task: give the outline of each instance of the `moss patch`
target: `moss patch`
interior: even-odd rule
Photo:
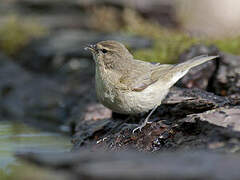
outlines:
[[[240,55],[240,36],[236,36],[238,37],[230,37],[222,39],[214,40],[208,42],[208,44],[213,44],[217,46],[220,50],[226,52],[237,55]]]
[[[164,63],[175,63],[178,57],[184,50],[188,48],[192,45],[201,42],[200,39],[192,37],[186,34],[172,30],[167,29],[162,27],[157,23],[148,21],[144,19],[134,11],[130,9],[126,9],[124,14],[126,18],[124,18],[127,22],[124,31],[130,34],[144,36],[153,39],[154,43],[153,47],[149,49],[144,49],[133,52],[135,58],[147,61],[157,62]]]
[[[154,40],[154,44],[153,48],[149,49],[138,50],[134,52],[134,57],[138,59],[142,59],[148,61],[158,62],[163,63],[173,63],[177,61],[177,59],[181,53],[192,45],[200,42],[199,40],[183,34],[171,33],[171,35],[169,34],[170,35],[163,34],[163,36]]]
[[[6,22],[0,27],[0,49],[5,53],[8,55],[12,56],[16,54],[18,52],[25,46],[34,38],[38,38],[46,34],[47,30],[42,26],[36,23],[32,22],[26,22],[16,16],[10,16]]]
[[[50,171],[50,170],[39,167],[36,166],[28,163],[20,162],[23,164],[19,165],[10,165],[7,169],[3,170],[0,169],[0,179],[3,180],[28,180],[32,179],[37,180],[49,180],[56,179],[60,180],[69,179],[66,174],[66,177],[64,174],[60,173],[54,173],[54,171]],[[9,170],[9,172],[5,172],[8,170]]]

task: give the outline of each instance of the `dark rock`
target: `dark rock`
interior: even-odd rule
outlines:
[[[230,96],[234,99],[238,99],[239,102],[240,100],[240,56],[236,56],[228,54],[222,54],[219,62],[219,66],[217,72],[214,77],[213,84],[213,89],[216,94],[224,96]]]
[[[167,97],[163,102],[161,106],[157,110],[161,112],[161,118],[164,114],[168,114],[168,115],[172,114],[174,116],[183,117],[189,114],[205,112],[205,111],[232,104],[232,103],[229,99],[225,97],[217,96],[215,94],[201,90],[196,88],[190,89],[177,88],[173,87],[170,91]]]
[[[104,34],[93,32],[81,31],[65,30],[61,31],[42,39],[36,40],[29,44],[29,46],[24,49],[19,56],[21,64],[25,67],[33,71],[43,72],[60,71],[65,69],[63,68],[69,68],[67,62],[74,60],[76,65],[76,58],[91,58],[91,53],[83,49],[88,45],[104,40],[116,40],[124,43],[132,49],[134,49],[150,47],[152,43],[150,40],[139,37],[132,37],[124,35],[114,34]],[[89,64],[94,62],[90,61],[85,65],[90,66]],[[80,68],[83,65],[78,63]],[[78,61],[81,63],[81,60]]]
[[[207,47],[202,45],[197,45],[192,47],[182,54],[179,59],[179,62],[182,62],[196,56],[205,54],[212,55],[220,55],[220,57],[215,60],[205,63],[190,70],[188,74],[183,77],[177,84],[180,86],[189,88],[194,87],[207,90],[215,93],[222,96],[230,96],[234,101],[239,101],[240,97],[240,57],[224,53],[219,52],[214,46]]]
[[[186,180],[191,179],[200,180],[204,179],[217,180],[238,180],[240,175],[239,167],[240,165],[240,159],[238,155],[229,154],[227,155],[200,151],[196,152],[168,152],[157,154],[148,154],[131,151],[118,153],[108,152],[104,152],[98,149],[93,152],[87,151],[81,151],[76,153],[32,154],[27,153],[23,154],[18,154],[18,157],[26,161],[44,168],[50,168],[51,172],[57,174],[61,173],[67,175],[73,179],[115,179],[138,179],[180,180]]]
[[[187,122],[195,122],[196,120],[199,121],[206,121],[217,126],[228,128],[232,129],[232,130],[240,132],[240,120],[239,122],[240,114],[240,106],[236,106],[234,107],[226,107],[218,108],[213,110],[207,111],[203,113],[195,114],[188,115],[184,121]]]
[[[177,83],[180,86],[188,88],[192,88],[195,87],[206,90],[209,90],[209,86],[211,86],[211,80],[213,76],[216,71],[217,66],[216,66],[218,59],[214,59],[216,60],[213,60],[193,68]],[[216,47],[212,46],[206,47],[208,46],[200,45],[195,45],[190,48],[191,49],[186,50],[183,54],[181,54],[179,58],[179,62],[183,62],[197,56],[202,55],[219,55],[219,51]]]
[[[235,108],[231,107],[232,103],[228,98],[217,96],[212,93],[197,89],[189,89],[173,88],[164,102],[151,117],[152,124],[147,126],[140,132],[132,134],[132,129],[137,125],[132,123],[144,120],[147,114],[143,114],[135,117],[125,117],[124,119],[120,116],[114,116],[109,119],[83,121],[79,122],[76,128],[76,132],[73,138],[74,148],[75,150],[88,145],[97,148],[101,147],[105,149],[111,150],[136,149],[140,151],[152,151],[186,149],[210,149],[207,147],[211,144],[212,140],[221,139],[226,146],[220,151],[226,151],[230,149],[229,145],[232,138],[240,138],[240,133],[234,132],[228,129],[225,122],[221,127],[219,124],[227,119],[216,120],[216,117],[221,117],[224,111],[229,116],[230,124],[236,121],[236,118],[240,116]],[[216,114],[210,116],[204,115],[214,111],[216,108]],[[232,137],[226,140],[222,140],[225,136]],[[198,116],[204,116],[204,120],[199,119]],[[190,118],[199,120],[198,121],[189,121]],[[237,148],[240,144],[240,143],[236,143]]]

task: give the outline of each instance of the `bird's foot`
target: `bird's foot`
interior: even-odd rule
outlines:
[[[158,106],[155,106],[148,115],[145,119],[143,123],[132,131],[132,133],[135,133],[139,128],[140,133],[142,129],[142,128],[146,126],[146,124],[152,123],[147,121],[149,120],[149,119],[152,114],[156,109]]]
[[[151,124],[153,122],[146,122],[144,121],[141,125],[133,129],[132,133],[134,134],[138,129],[141,133],[142,128],[146,126],[147,124]]]
[[[140,133],[141,131],[144,126],[141,125],[136,128],[134,128],[132,132],[134,134],[139,128]]]

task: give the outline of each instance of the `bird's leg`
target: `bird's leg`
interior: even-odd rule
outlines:
[[[145,119],[143,123],[139,126],[133,130],[133,133],[139,129],[141,131],[142,128],[147,124],[150,117],[157,108],[158,106],[157,104],[151,111]]]

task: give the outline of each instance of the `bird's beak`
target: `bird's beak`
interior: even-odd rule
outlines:
[[[95,45],[89,45],[84,48],[86,50],[90,50],[92,53],[97,52],[97,46]]]

